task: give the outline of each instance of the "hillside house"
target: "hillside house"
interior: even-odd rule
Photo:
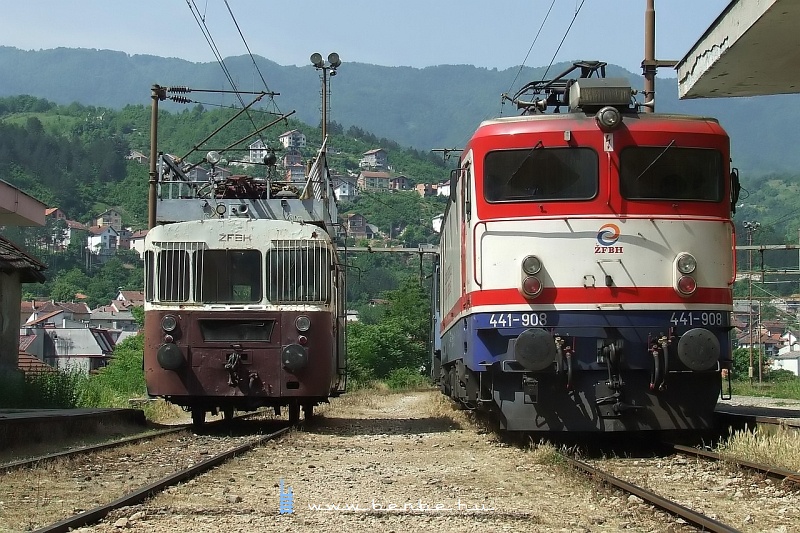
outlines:
[[[132,233],[129,240],[129,248],[136,251],[143,260],[144,257],[144,249],[145,241],[148,231],[149,230],[137,230]]]
[[[260,138],[252,143],[248,147],[249,151],[249,155],[248,160],[252,163],[263,163],[263,160],[267,153],[267,145]]]
[[[101,227],[111,227],[118,232],[122,229],[122,216],[120,212],[114,209],[107,209],[91,222],[93,226]]]
[[[381,170],[388,168],[388,155],[386,151],[381,148],[370,150],[364,153],[359,163],[360,168],[364,169]]]
[[[408,179],[404,176],[396,176],[390,178],[390,190],[396,191],[400,191],[409,190],[410,187]]]
[[[369,171],[361,171],[356,182],[361,190],[366,190],[382,192],[388,192],[390,189],[391,181],[391,177],[387,172]]]
[[[117,294],[112,304],[119,307],[117,309],[128,309],[131,307],[140,307],[144,305],[145,295],[143,291],[124,290],[120,289]]]
[[[306,136],[298,130],[292,130],[281,134],[278,138],[279,141],[285,149],[290,149],[299,150],[306,147]]]
[[[89,235],[87,239],[87,246],[90,252],[93,254],[105,257],[109,257],[115,254],[118,247],[118,241],[119,233],[114,227],[110,226],[93,226],[89,228]]]
[[[130,160],[142,165],[149,165],[149,160],[148,156],[141,152],[136,150],[131,150],[125,159]]]
[[[376,237],[377,233],[377,229],[374,225],[368,224],[365,217],[357,213],[353,213],[346,215],[344,224],[343,224],[347,237],[357,239],[372,239]]]
[[[772,357],[771,368],[775,370],[787,370],[796,375],[800,375],[800,332],[794,331],[789,331],[782,336],[784,344],[779,350],[776,356]]]
[[[301,164],[292,164],[294,165],[289,165],[286,169],[285,177],[286,181],[302,183],[306,182],[306,176],[305,167]]]
[[[282,166],[287,167],[294,165],[303,165],[302,156],[299,151],[292,149],[285,153],[282,159]]]
[[[334,195],[338,201],[350,201],[354,199],[358,196],[358,189],[355,178],[346,178],[342,176],[333,177]]]

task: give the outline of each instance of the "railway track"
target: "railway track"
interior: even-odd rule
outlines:
[[[740,530],[716,520],[700,512],[688,508],[673,500],[661,496],[649,490],[635,484],[622,480],[607,472],[577,459],[564,455],[563,457],[570,466],[588,475],[602,483],[610,485],[627,493],[635,496],[647,502],[704,530],[721,533],[736,532]]]
[[[800,473],[791,471],[783,468],[761,464],[732,457],[709,451],[677,444],[671,444],[669,445],[676,453],[680,453],[688,456],[697,457],[713,461],[722,461],[741,468],[750,470],[777,480],[789,482],[800,486]]]
[[[186,481],[260,445],[267,441],[277,438],[290,430],[294,426],[286,426],[268,434],[260,436],[246,443],[216,454],[193,466],[171,474],[151,483],[136,489],[111,502],[96,507],[50,525],[34,530],[41,533],[62,533],[97,522],[114,510],[141,502],[166,489],[179,483]]]
[[[202,434],[185,434],[187,427],[106,444],[98,447],[91,446],[9,465],[0,475],[0,523],[12,530],[66,531],[97,521],[115,509],[138,502],[175,484],[191,478],[288,431],[292,427],[281,421],[252,421],[236,420],[210,428]]]
[[[77,456],[89,454],[126,445],[153,439],[163,436],[190,430],[190,426],[186,425],[182,425],[173,428],[151,432],[102,443],[73,448],[68,450],[27,458],[7,463],[0,465],[0,474],[19,469],[30,468],[55,460],[72,458]]]
[[[759,517],[765,513],[777,517],[793,515],[790,504],[796,497],[800,481],[800,474],[782,468],[750,462],[708,451],[676,444],[665,444],[672,455],[652,458],[611,458],[583,461],[561,454],[569,465],[603,484],[612,486],[705,531],[727,532],[732,531],[760,531]]]

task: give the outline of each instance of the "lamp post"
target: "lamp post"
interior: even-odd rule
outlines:
[[[312,65],[318,70],[322,71],[321,79],[322,81],[322,135],[323,143],[327,135],[327,81],[328,73],[332,76],[336,76],[336,69],[342,64],[339,55],[334,52],[329,54],[326,63],[321,54],[317,53],[312,54],[310,58]]]
[[[750,339],[749,344],[749,371],[748,373],[751,386],[754,378],[753,337],[752,302],[752,248],[748,252],[749,256],[748,279],[749,298],[748,303],[749,314],[748,325]],[[748,238],[748,246],[752,246],[752,234],[760,227],[760,223],[756,222],[744,221],[743,226],[747,230]],[[759,377],[761,372],[759,368]],[[761,357],[759,352],[759,359]]]

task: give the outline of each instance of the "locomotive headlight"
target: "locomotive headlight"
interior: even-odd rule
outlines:
[[[676,262],[676,266],[679,272],[683,274],[688,274],[692,273],[696,269],[697,263],[695,258],[691,254],[685,253],[678,256]]]
[[[310,319],[306,316],[300,316],[296,317],[295,325],[298,331],[304,332],[309,330],[310,326]]]
[[[525,273],[532,276],[538,273],[541,269],[542,265],[541,261],[538,257],[533,255],[529,255],[523,259],[522,264],[522,268]]]
[[[177,325],[177,320],[175,316],[171,315],[164,315],[161,320],[161,325],[162,329],[166,332],[172,332],[176,329]]]
[[[599,110],[596,115],[595,119],[600,128],[604,130],[609,131],[616,129],[622,123],[622,116],[619,110],[614,107],[606,106]]]
[[[522,286],[521,288],[524,295],[528,297],[536,297],[542,292],[543,286],[541,282],[537,277],[533,276],[527,276],[522,282]]]

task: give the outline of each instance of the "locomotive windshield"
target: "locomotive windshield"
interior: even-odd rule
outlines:
[[[724,192],[724,176],[722,155],[718,150],[674,147],[671,144],[665,147],[648,147],[634,146],[626,148],[620,153],[620,192],[624,198],[632,200],[684,200],[718,202],[722,200]]]
[[[261,253],[256,250],[238,250],[222,249],[220,250],[203,250],[196,252],[194,266],[195,298],[196,302],[209,303],[259,302],[262,296],[261,267]]]
[[[273,303],[321,303],[330,301],[331,265],[331,256],[327,249],[319,246],[303,247],[277,245],[266,253],[267,283],[267,299]]]
[[[592,199],[598,192],[598,158],[596,152],[589,148],[544,148],[540,142],[535,147],[521,150],[506,150],[489,152],[484,159],[484,196],[488,202],[519,201],[568,200]]]

